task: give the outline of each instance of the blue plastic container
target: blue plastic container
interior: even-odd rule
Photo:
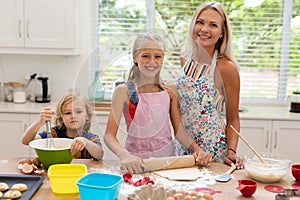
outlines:
[[[107,200],[113,200],[117,199],[120,191],[121,184],[123,180],[122,176],[117,175],[113,174],[108,174],[97,172],[93,172],[88,174],[87,174],[79,179],[76,183],[79,189],[79,193],[80,197],[81,200],[92,200],[96,199]]]

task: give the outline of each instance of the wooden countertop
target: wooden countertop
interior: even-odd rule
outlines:
[[[208,186],[209,188],[222,191],[222,193],[217,193],[213,196],[215,200],[241,200],[246,199],[250,200],[275,199],[276,193],[272,193],[265,190],[264,186],[268,184],[258,183],[258,187],[253,197],[249,198],[242,197],[239,191],[235,189],[237,185],[237,179],[251,179],[247,174],[246,170],[237,170],[233,172],[232,178],[229,182],[223,183],[216,182],[216,184]],[[75,200],[80,199],[78,194],[74,194],[60,195],[52,193],[52,192],[49,180],[47,176],[47,170],[44,174],[45,179],[44,179],[43,183],[34,195],[32,200],[49,199],[54,200],[69,199]],[[71,163],[82,163],[86,165],[88,169],[88,172],[106,170],[118,169],[119,165],[118,161],[108,160],[101,161],[97,161],[86,159],[74,159]],[[0,159],[0,174],[21,174],[18,168],[18,164],[19,158],[12,159]],[[220,174],[228,170],[230,166],[220,163],[212,163],[208,165],[207,169],[212,172]],[[293,178],[290,171],[289,171],[285,177],[280,182],[272,184],[281,186],[285,188],[292,188],[291,186],[294,182]],[[119,200],[126,200],[126,197],[122,196],[122,192],[120,192]]]

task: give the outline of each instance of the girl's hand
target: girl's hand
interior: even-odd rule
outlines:
[[[233,162],[235,164],[237,169],[243,169],[244,167],[243,161],[240,157],[236,155],[236,153],[230,150],[228,150],[227,153],[225,160],[224,158],[224,163],[230,166]]]
[[[71,154],[74,155],[78,152],[83,150],[85,147],[86,143],[85,139],[86,141],[86,138],[81,137],[78,137],[74,138],[72,143],[70,149]]]
[[[145,167],[143,162],[141,158],[139,157],[128,153],[128,154],[123,155],[121,159],[121,170],[125,171],[125,172],[133,174],[134,173],[139,173],[143,172],[143,168]]]
[[[212,154],[204,152],[205,151],[202,151],[198,152],[194,152],[193,154],[195,158],[196,163],[194,164],[198,166],[201,165],[206,165],[212,161]]]

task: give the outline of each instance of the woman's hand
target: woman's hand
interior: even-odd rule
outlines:
[[[194,164],[198,166],[201,165],[206,165],[212,161],[212,154],[204,152],[205,151],[202,151],[198,152],[194,152],[193,154],[195,158],[196,163]]]
[[[237,169],[243,169],[244,167],[243,161],[240,157],[236,155],[236,153],[230,150],[228,150],[227,153],[225,160],[224,158],[224,163],[230,166],[232,162],[233,163],[235,164]]]
[[[134,173],[139,173],[143,172],[143,169],[145,166],[141,158],[137,156],[133,155],[129,153],[122,155],[121,162],[121,170],[125,171],[125,172],[133,174]]]

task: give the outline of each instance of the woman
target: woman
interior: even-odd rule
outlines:
[[[229,20],[221,3],[204,3],[197,9],[193,16],[188,35],[188,41],[186,49],[181,58],[182,73],[176,83],[182,120],[184,127],[201,149],[213,155],[213,161],[219,162],[223,162],[229,165],[234,162],[238,169],[243,167],[243,161],[236,155],[236,151],[238,143],[238,137],[230,127],[230,124],[238,130],[240,129],[240,123],[238,110],[239,104],[239,99],[240,81],[237,64],[231,52],[231,33]],[[180,144],[175,139],[175,151],[177,155],[190,154],[191,152]],[[223,120],[221,113],[225,113],[226,120]]]

